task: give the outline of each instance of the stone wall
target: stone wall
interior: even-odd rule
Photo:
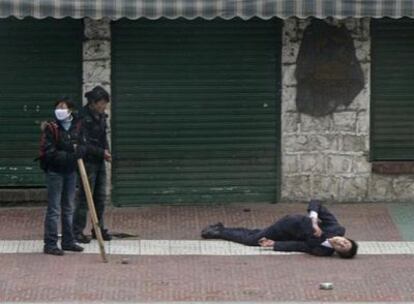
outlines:
[[[389,202],[406,201],[413,198],[414,188],[414,178],[408,175],[404,176],[391,176],[372,174],[369,159],[370,107],[370,35],[369,28],[370,22],[369,18],[359,19],[334,20],[326,21],[335,24],[344,23],[353,38],[357,57],[363,70],[365,81],[365,86],[349,107],[339,107],[333,114],[321,118],[317,118],[297,112],[295,103],[296,87],[295,70],[297,57],[304,29],[309,24],[309,20],[290,18],[285,21],[283,32],[282,63],[282,158],[282,184],[281,201],[288,201],[307,200],[311,197],[317,197],[325,200],[342,202],[379,201]]]
[[[407,201],[414,198],[414,177],[410,175],[381,175],[371,173],[371,164],[369,160],[370,106],[370,70],[371,66],[370,49],[370,22],[369,18],[357,19],[349,18],[345,20],[325,20],[333,24],[345,24],[354,40],[356,55],[364,72],[365,86],[349,107],[340,107],[332,114],[321,118],[317,118],[297,112],[295,103],[296,87],[295,70],[297,57],[304,29],[309,24],[309,20],[290,18],[284,21],[282,55],[282,147],[281,154],[282,170],[281,201],[307,201],[311,196],[331,201],[346,202],[376,201],[389,202]],[[83,55],[83,88],[84,92],[99,84],[111,92],[111,42],[110,21],[85,19],[85,37]],[[107,192],[110,195],[111,167],[108,163],[107,170],[108,175]],[[110,116],[111,111],[109,106],[108,113],[109,117],[108,122],[110,127]],[[110,142],[110,128],[108,134]]]
[[[94,20],[87,18],[84,21],[84,37],[85,39],[83,43],[83,95],[97,85],[104,87],[110,94],[111,90],[111,41],[110,20],[106,19],[98,20]],[[107,182],[107,197],[110,198],[111,180],[111,164],[106,162]],[[110,103],[107,109],[108,119],[108,138],[109,144],[111,147],[111,107],[112,103]],[[83,104],[87,103],[86,99],[83,97]]]

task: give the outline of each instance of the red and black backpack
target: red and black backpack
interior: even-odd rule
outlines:
[[[39,152],[38,156],[35,160],[35,161],[39,161],[39,165],[42,170],[46,172],[48,166],[46,158],[46,131],[48,128],[51,132],[53,136],[55,143],[57,143],[59,139],[59,128],[58,124],[54,121],[50,121],[52,122],[43,122],[41,126],[42,133],[41,134],[39,148]]]
[[[59,127],[56,121],[51,121],[49,122],[43,122],[41,126],[41,130],[42,130],[39,147],[39,152],[38,156],[35,160],[35,161],[39,161],[39,165],[42,170],[46,172],[48,167],[48,165],[46,157],[46,130],[49,129],[53,137],[55,143],[57,144],[59,140]],[[76,130],[79,132],[81,128],[81,122],[78,120],[76,124]]]

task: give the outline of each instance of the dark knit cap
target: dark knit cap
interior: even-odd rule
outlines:
[[[95,103],[101,100],[106,100],[104,101],[109,102],[110,99],[109,94],[105,89],[100,86],[97,86],[92,89],[92,90],[85,93],[85,97],[87,98],[89,104],[90,103]]]

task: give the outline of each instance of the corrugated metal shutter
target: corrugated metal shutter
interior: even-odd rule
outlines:
[[[371,30],[372,34],[372,83],[371,88],[372,92],[371,115],[371,160],[414,160],[414,20],[410,19],[393,20],[389,19],[372,20]]]
[[[115,160],[113,170],[113,201],[118,205],[127,205],[147,203],[179,203],[256,201],[275,202],[278,196],[279,177],[280,109],[280,49],[281,23],[277,20],[266,21],[255,19],[249,21],[235,20],[161,20],[154,21],[145,20],[116,22],[113,27],[113,144]]]
[[[82,22],[73,20],[54,20],[50,19],[40,20],[27,19],[23,20],[9,19],[1,19],[0,24],[0,157],[0,186],[40,186],[44,184],[44,178],[37,162],[32,161],[38,155],[39,147],[40,130],[39,125],[42,120],[50,119],[53,112],[53,103],[59,96],[69,95],[79,101],[81,100],[82,54]]]

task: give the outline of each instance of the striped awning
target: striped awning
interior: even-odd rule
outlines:
[[[80,18],[89,17],[95,19],[100,19],[106,17],[113,20],[124,18],[135,19],[143,17],[153,19],[164,17],[172,19],[182,17],[189,19],[200,17],[206,19],[220,18],[229,19],[236,17],[247,19],[254,17],[268,19],[273,17],[286,18],[293,16],[304,18],[311,16],[319,18],[334,17],[340,19],[348,17],[372,17],[376,18],[387,17],[397,18],[404,17],[414,17],[414,0],[0,0],[0,19],[12,16],[19,18],[29,17],[42,18],[48,17],[61,18],[65,17]]]

